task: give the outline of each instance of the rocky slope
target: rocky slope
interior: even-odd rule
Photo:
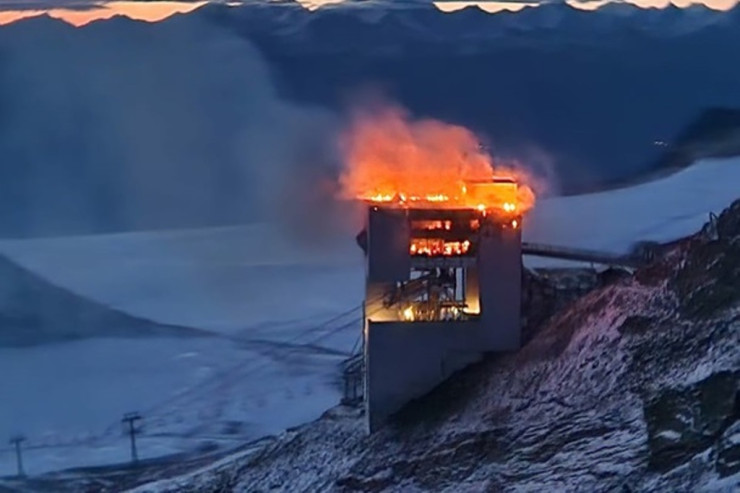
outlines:
[[[516,354],[494,357],[455,376],[428,396],[406,407],[385,429],[369,437],[364,434],[360,411],[340,407],[327,412],[323,419],[288,432],[256,454],[222,462],[182,478],[142,486],[138,491],[619,491],[731,491],[740,486],[740,200],[719,217],[717,240],[698,235],[676,244],[652,265],[594,290],[566,307],[544,324],[530,342]]]

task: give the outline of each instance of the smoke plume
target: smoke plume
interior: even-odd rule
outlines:
[[[336,163],[334,146],[337,119],[326,110],[288,103],[277,95],[267,68],[259,54],[245,41],[194,16],[186,16],[152,25],[118,19],[77,29],[50,19],[37,19],[6,26],[0,36],[0,236],[21,237],[150,229],[210,226],[268,219],[290,220],[308,206],[319,205],[317,199],[301,196],[329,178]]]

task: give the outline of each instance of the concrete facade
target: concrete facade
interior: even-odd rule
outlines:
[[[371,283],[382,282],[394,282],[408,279],[409,272],[411,268],[411,259],[409,253],[410,234],[408,221],[404,209],[382,208],[371,208],[368,217],[368,228],[367,280]]]
[[[522,269],[521,244],[521,229],[496,229],[482,236],[478,255],[477,270],[479,279],[480,305],[480,315],[486,339],[482,347],[485,351],[510,351],[518,349],[521,343],[521,291]]]
[[[480,359],[482,353],[480,349],[486,338],[480,322],[420,322],[414,323],[369,321],[367,329],[367,337],[365,347],[365,397],[369,433],[380,427],[388,416],[399,410],[410,400],[424,395],[455,372]]]
[[[406,403],[427,393],[455,372],[480,359],[485,352],[517,350],[521,340],[520,312],[521,308],[521,229],[506,222],[489,219],[476,235],[477,251],[473,258],[452,257],[438,261],[465,264],[464,296],[469,309],[464,320],[406,321],[399,318],[399,307],[388,306],[386,294],[397,285],[409,281],[413,263],[409,250],[410,230],[405,209],[370,208],[368,219],[368,241],[365,340],[365,401],[368,429],[371,433]]]

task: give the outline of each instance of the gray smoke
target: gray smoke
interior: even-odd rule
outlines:
[[[294,105],[278,97],[267,67],[258,52],[238,36],[204,23],[196,16],[184,16],[154,25],[118,19],[78,29],[45,18],[9,25],[0,32],[0,235],[21,237],[144,229],[208,226],[266,219],[306,225],[299,217],[332,214],[330,182],[335,165],[334,140],[337,123],[333,115],[319,108]]]

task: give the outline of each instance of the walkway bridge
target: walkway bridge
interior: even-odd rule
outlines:
[[[559,259],[630,268],[636,268],[646,263],[654,257],[654,251],[649,244],[639,244],[630,254],[622,255],[600,251],[567,247],[534,243],[522,242],[522,254],[525,255]]]
[[[600,264],[608,266],[634,269],[651,261],[655,256],[657,249],[660,245],[646,242],[636,244],[629,254],[623,255],[608,252],[534,243],[522,242],[522,255],[550,258],[596,264]],[[364,367],[364,360],[361,346],[358,352],[343,362],[342,369],[344,384],[344,395],[342,402],[347,405],[358,405],[362,403],[364,395],[363,383]],[[362,326],[363,320],[360,320],[358,325]]]

